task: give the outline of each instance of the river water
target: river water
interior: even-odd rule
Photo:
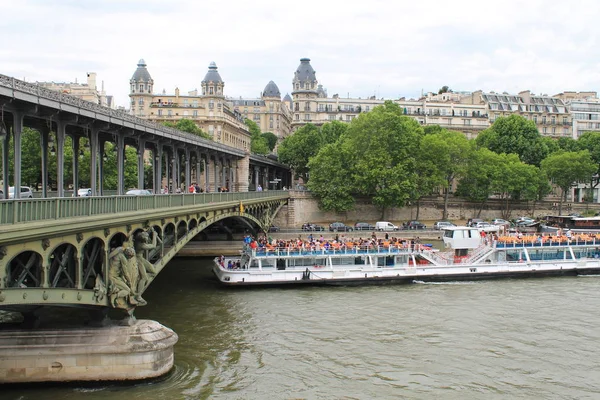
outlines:
[[[175,350],[175,368],[165,377],[151,382],[85,385],[81,384],[6,386],[0,388],[1,399],[156,399],[516,399],[600,399],[600,276],[586,277],[361,287],[252,288],[248,289],[222,288],[211,278],[208,259],[176,259],[160,274],[144,296],[150,304],[136,311],[138,318],[154,319],[175,330],[180,335]]]

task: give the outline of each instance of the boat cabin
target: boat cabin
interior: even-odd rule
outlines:
[[[450,227],[444,228],[444,233],[443,240],[445,247],[457,250],[468,249],[477,249],[481,244],[481,234],[476,227],[455,226],[457,227]]]

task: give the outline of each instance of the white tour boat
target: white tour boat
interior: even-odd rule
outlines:
[[[378,245],[359,246],[352,243],[320,243],[315,246],[304,242],[299,242],[285,248],[267,247],[250,248],[247,244],[239,257],[217,257],[214,261],[213,271],[220,282],[230,286],[300,284],[343,285],[453,281],[466,281],[488,279],[600,274],[600,236],[586,235],[566,237],[536,235],[523,237],[509,236],[492,239],[483,237],[477,228],[461,227],[445,228],[443,240],[447,250],[443,251],[408,242],[379,241]]]

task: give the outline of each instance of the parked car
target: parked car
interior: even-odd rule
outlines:
[[[409,221],[405,224],[404,225],[405,229],[413,230],[420,229],[426,229],[426,225],[418,221],[414,220],[410,221]]]
[[[353,228],[350,226],[348,226],[341,222],[335,222],[329,225],[329,231],[336,232],[342,231],[346,232],[353,231]]]
[[[487,233],[492,232],[497,232],[501,229],[499,225],[493,225],[487,222],[479,222],[474,226],[479,230]]]
[[[374,230],[375,227],[372,225],[368,223],[362,222],[357,222],[356,224],[355,222],[354,229],[357,230],[366,230],[371,231],[369,230]]]
[[[20,189],[20,198],[23,199],[33,198],[33,194],[30,187],[26,186],[21,186]],[[15,188],[13,187],[9,187],[9,199],[13,199],[14,197],[14,192]]]
[[[307,231],[324,231],[325,229],[325,228],[319,225],[310,223],[306,223],[302,225],[302,230]]]
[[[375,229],[378,231],[398,231],[399,227],[389,222],[385,221],[378,221],[377,223],[376,221]]]
[[[469,227],[473,227],[477,225],[475,224],[482,222],[486,222],[482,219],[476,218],[472,218],[467,221],[467,226]]]
[[[445,228],[452,227],[456,226],[456,225],[448,221],[438,221],[434,223],[433,228],[435,230],[441,230]]]
[[[273,225],[269,228],[269,232],[279,232],[280,230],[281,229],[277,226]]]
[[[508,221],[503,219],[497,218],[493,220],[492,220],[491,224],[501,226],[507,229],[512,226],[511,222]]]
[[[80,188],[79,190],[78,188],[77,195],[73,194],[72,197],[88,197],[92,195],[92,191],[91,188]]]
[[[127,195],[136,196],[141,196],[152,195],[152,192],[148,191],[150,190],[140,189],[130,189],[132,190],[128,190],[125,194]]]
[[[536,221],[533,219],[529,217],[519,217],[514,220],[515,225],[519,227],[520,226],[527,226],[535,223]]]

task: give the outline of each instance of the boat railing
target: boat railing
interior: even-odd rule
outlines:
[[[252,256],[293,257],[324,256],[359,255],[390,255],[407,254],[427,252],[432,254],[435,250],[429,247],[420,245],[414,246],[391,246],[355,246],[351,248],[347,247],[333,248],[310,249],[300,248],[291,248],[287,247],[283,248],[278,247],[270,248],[263,248],[251,249]]]
[[[500,241],[496,242],[495,247],[499,249],[507,248],[540,247],[574,246],[600,246],[600,240],[596,238],[583,239],[578,237],[570,239],[562,237],[564,238],[553,238],[545,239],[539,238],[531,240],[522,240],[516,239],[510,242],[502,242]]]

